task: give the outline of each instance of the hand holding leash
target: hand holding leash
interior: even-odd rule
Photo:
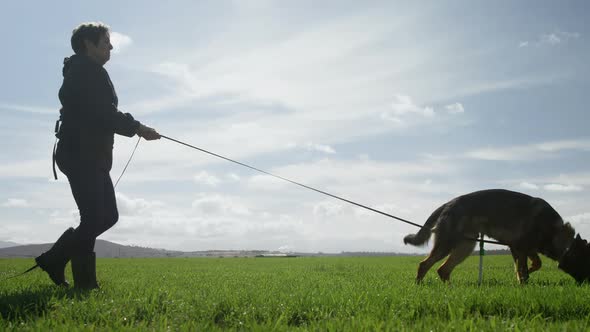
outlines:
[[[150,127],[144,125],[140,123],[140,125],[137,131],[137,135],[142,138],[149,141],[152,140],[160,139],[161,135],[154,129]]]

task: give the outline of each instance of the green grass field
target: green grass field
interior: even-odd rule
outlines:
[[[53,287],[44,272],[37,270],[22,277],[0,283],[0,330],[142,330],[173,331],[248,330],[267,331],[282,330],[351,331],[372,330],[411,331],[498,330],[579,331],[590,330],[590,285],[577,286],[572,278],[558,270],[555,263],[545,258],[543,268],[531,276],[530,283],[524,287],[517,285],[510,256],[486,256],[484,262],[484,285],[477,286],[478,258],[474,256],[458,267],[453,274],[451,285],[441,284],[434,270],[430,271],[422,285],[414,285],[416,266],[423,257],[267,258],[222,258],[98,259],[98,274],[102,289],[84,293]],[[0,279],[21,271],[32,265],[32,259],[1,259],[0,264]]]

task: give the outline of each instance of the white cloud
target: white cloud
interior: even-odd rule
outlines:
[[[519,43],[519,47],[521,48],[523,47],[527,47],[529,44],[529,42],[527,41],[523,41]]]
[[[26,112],[30,113],[47,114],[53,114],[59,117],[59,106],[51,107],[24,105],[4,103],[0,103],[0,109],[6,110]]]
[[[553,45],[557,44],[561,42],[561,38],[556,35],[558,34],[552,33],[550,34],[544,34],[540,36],[540,43],[543,43]]]
[[[294,248],[292,246],[288,245],[281,245],[277,250],[281,252],[287,253],[295,251],[294,250]]]
[[[206,216],[225,216],[229,215],[240,216],[246,216],[252,214],[248,208],[239,198],[216,194],[211,194],[201,193],[198,198],[193,201],[192,204],[193,209],[199,213]]]
[[[330,20],[321,24],[312,25],[294,34],[288,34],[286,38],[280,42],[272,41],[254,48],[243,45],[241,49],[235,49],[228,43],[223,47],[209,47],[205,49],[182,51],[195,54],[184,56],[195,61],[168,61],[154,67],[151,71],[160,73],[177,82],[180,93],[185,97],[187,92],[194,97],[218,95],[235,96],[238,101],[263,102],[278,102],[291,108],[302,110],[316,108],[324,108],[323,114],[329,107],[342,113],[350,112],[350,106],[345,109],[341,105],[356,104],[360,100],[369,100],[364,92],[372,90],[361,80],[348,80],[351,71],[356,72],[361,64],[368,72],[367,80],[376,72],[382,73],[387,56],[383,55],[378,58],[367,59],[353,55],[356,51],[364,50],[368,44],[377,42],[386,36],[393,28],[391,24],[381,13],[372,13],[382,17],[378,20],[367,18],[367,13],[339,20]],[[244,27],[233,27],[232,35],[224,38],[242,37]],[[328,65],[336,60],[343,62],[341,66]],[[350,36],[345,40],[333,37],[344,34]],[[357,92],[342,94],[342,90]],[[310,84],[312,80],[317,84]]]
[[[399,180],[401,181],[410,177],[421,177],[433,175],[448,174],[454,171],[459,171],[458,165],[451,166],[448,162],[439,160],[435,161],[431,160],[426,163],[421,160],[416,160],[412,162],[389,162],[369,160],[344,160],[322,159],[307,163],[295,164],[284,166],[273,170],[273,174],[279,175],[291,179],[305,179],[305,184],[333,184],[342,183],[343,178],[350,186],[355,187],[377,183],[387,183]],[[275,187],[286,182],[266,176],[259,177],[265,177],[269,185],[272,183]]]
[[[229,180],[227,181],[238,182],[241,180],[241,177],[238,175],[234,173],[230,173],[226,175],[226,178]]]
[[[113,48],[112,52],[115,54],[119,53],[133,43],[133,40],[128,36],[124,34],[118,32],[112,31],[110,34],[110,40],[113,47]]]
[[[515,147],[495,148],[482,148],[471,151],[465,155],[469,158],[485,160],[505,161],[516,160],[527,160],[534,159],[538,158],[538,154],[536,150],[532,147],[520,146]]]
[[[69,227],[76,227],[80,221],[80,217],[78,209],[59,209],[53,211],[50,215],[50,224],[53,225],[59,226],[64,228]]]
[[[406,95],[401,95],[397,94],[399,95],[395,95],[391,104],[391,113],[396,116],[415,115],[427,117],[431,117],[435,115],[433,108],[429,107],[422,107],[415,104],[411,97]]]
[[[539,188],[539,186],[535,184],[528,182],[521,182],[519,185],[520,188],[530,190],[538,190]]]
[[[583,212],[564,218],[564,220],[570,222],[575,229],[577,233],[581,235],[582,238],[586,239],[590,239],[590,212]]]
[[[397,94],[393,98],[393,100],[390,105],[390,109],[382,112],[381,111],[380,118],[387,121],[391,124],[393,124],[398,127],[404,127],[410,125],[415,125],[426,119],[431,119],[435,117],[435,112],[433,108],[428,106],[420,106],[414,102],[410,96]]]
[[[328,145],[316,144],[312,143],[308,143],[306,146],[308,150],[315,151],[323,152],[329,154],[335,154],[336,152],[332,147]]]
[[[572,39],[576,39],[579,38],[580,34],[576,32],[572,33],[572,32],[559,31],[551,33],[541,35],[539,39],[539,43],[544,44],[555,45]]]
[[[389,203],[385,203],[381,204],[377,204],[373,206],[369,206],[377,210],[386,213],[394,215],[409,215],[412,213],[412,209],[407,207],[401,207],[395,204]],[[364,218],[375,215],[375,212],[361,207],[355,207],[354,210],[355,215]]]
[[[24,199],[13,198],[9,198],[6,202],[1,205],[4,207],[14,207],[19,208],[28,207],[29,205],[29,203]]]
[[[130,216],[145,215],[149,214],[153,212],[155,208],[162,207],[164,203],[157,201],[149,201],[145,199],[141,198],[131,198],[124,194],[116,191],[117,205],[120,215]]]
[[[464,113],[464,108],[462,104],[457,102],[457,103],[452,104],[445,106],[445,109],[451,114],[455,114]]]
[[[288,144],[287,147],[290,148],[294,148],[301,147],[306,150],[311,151],[315,151],[322,152],[328,154],[335,154],[336,152],[332,147],[328,145],[318,144],[310,142],[303,144]]]
[[[543,182],[550,183],[563,183],[576,184],[580,186],[590,186],[590,173],[585,171],[579,171],[581,172],[576,172],[564,174],[560,174],[556,176],[552,176]]]
[[[554,183],[552,184],[548,184],[543,186],[544,189],[548,191],[565,192],[575,192],[582,191],[583,187],[576,185],[569,184],[567,185]]]
[[[566,220],[570,221],[576,224],[583,224],[590,225],[590,213],[588,212],[580,214],[579,214],[566,218]]]
[[[201,184],[205,184],[214,187],[218,185],[221,181],[217,176],[211,175],[205,171],[202,171],[193,177],[194,181]]]
[[[342,212],[343,208],[342,204],[338,204],[331,201],[326,201],[317,203],[313,207],[313,212],[314,216],[321,219],[323,218],[336,216]]]
[[[518,77],[502,80],[488,80],[476,82],[459,86],[456,91],[447,92],[447,97],[457,97],[475,95],[494,92],[495,91],[521,89],[530,88],[534,86],[554,84],[556,82],[568,76],[566,73],[549,74],[543,73],[545,74],[537,74],[524,77]]]
[[[541,34],[536,41],[532,42],[528,41],[521,41],[518,46],[521,48],[527,47],[531,45],[540,46],[546,45],[553,46],[566,42],[570,40],[580,38],[580,33],[576,32],[558,31],[553,32]]]
[[[554,152],[562,150],[571,150],[590,151],[590,139],[581,139],[579,140],[563,140],[548,142],[537,144],[535,146],[538,150],[543,151],[550,152]]]
[[[24,177],[53,179],[50,160],[45,159],[31,160],[17,159],[14,161],[0,164],[0,177],[13,178],[22,178]],[[51,151],[53,142],[47,144],[47,151]],[[64,177],[61,173],[57,175],[62,181]]]
[[[483,148],[474,150],[465,154],[469,158],[487,160],[507,161],[514,160],[533,160],[550,157],[559,152],[566,150],[571,150],[590,151],[590,139],[580,139],[578,140],[567,140],[553,141],[534,144],[514,146],[510,146],[502,148]]]
[[[387,121],[395,125],[396,126],[400,126],[405,125],[405,123],[402,119],[387,111],[388,112],[382,112],[380,116],[381,118],[382,119]]]
[[[248,187],[255,190],[272,191],[282,190],[287,184],[285,181],[278,179],[268,175],[254,175],[249,178],[247,182]],[[279,174],[275,174],[279,176],[284,176]]]

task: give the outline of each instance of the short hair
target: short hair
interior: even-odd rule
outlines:
[[[99,41],[101,36],[109,32],[110,28],[109,26],[100,22],[87,22],[81,24],[74,29],[72,33],[71,42],[71,46],[73,50],[76,54],[84,54],[86,50],[86,47],[83,40],[88,40],[97,45]]]

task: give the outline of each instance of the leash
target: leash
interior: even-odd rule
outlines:
[[[424,226],[396,216],[370,207],[353,201],[309,186],[269,172],[260,169],[243,163],[229,158],[195,146],[170,137],[164,135],[160,135],[161,137],[171,141],[191,148],[242,166],[273,177],[296,185],[334,198],[348,203],[397,220],[414,226],[420,228]],[[467,237],[466,239],[487,243],[504,245],[506,244],[491,240],[486,240],[482,238],[471,238]]]
[[[423,226],[401,218],[375,209],[329,193],[280,176],[271,173],[246,164],[240,162],[220,155],[178,140],[160,134],[161,137],[169,140],[186,146],[191,148],[214,156],[237,164],[248,168],[265,174],[291,183],[310,190],[332,197],[337,199],[369,210],[386,216],[420,228]]]
[[[1,280],[3,282],[10,279],[14,278],[19,277],[39,267],[36,263],[35,265],[30,268],[27,270],[21,273],[5,278]]]
[[[135,146],[124,168],[118,178],[113,188],[116,188],[120,180],[125,172],[131,161],[137,149],[141,139],[141,137],[139,137]]]

